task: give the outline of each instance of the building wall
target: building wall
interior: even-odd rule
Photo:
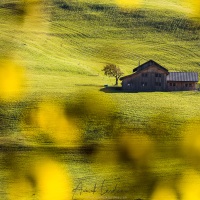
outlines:
[[[168,84],[167,85],[168,91],[187,91],[194,90],[198,89],[195,87],[197,87],[195,82],[174,82],[170,81],[166,83]]]
[[[167,74],[166,71],[162,70],[155,66],[152,66],[147,69],[143,70],[140,72],[132,75],[132,76],[125,78],[122,82],[122,87],[124,90],[131,91],[165,91],[167,90],[166,77]]]

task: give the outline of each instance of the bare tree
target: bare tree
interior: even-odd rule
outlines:
[[[107,64],[103,69],[102,71],[104,71],[104,74],[107,76],[111,77],[115,77],[116,82],[115,85],[118,85],[118,81],[120,77],[124,74],[119,67],[118,67],[114,64]]]

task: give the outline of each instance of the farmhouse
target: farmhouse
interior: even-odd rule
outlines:
[[[121,81],[122,79],[122,89],[128,91],[136,91],[134,92],[141,91],[182,91],[193,90],[197,89],[198,75],[198,73],[194,72],[170,72],[159,64],[152,60],[149,60],[149,61],[133,69],[133,74],[128,75],[120,78]]]

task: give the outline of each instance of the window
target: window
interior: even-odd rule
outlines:
[[[142,77],[147,77],[149,75],[146,73],[142,73]]]
[[[176,83],[169,83],[169,85],[175,87],[176,85]]]
[[[155,82],[156,87],[157,86],[161,86],[161,82]]]
[[[155,73],[155,77],[161,77],[161,74],[159,73]]]
[[[141,82],[141,85],[144,86],[142,87],[147,86],[147,82]]]
[[[194,85],[191,83],[190,82],[189,87],[192,87]]]
[[[188,87],[188,84],[186,82],[185,87]]]

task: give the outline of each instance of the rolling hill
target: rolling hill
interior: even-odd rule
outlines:
[[[0,195],[3,200],[20,198],[27,199],[66,199],[66,194],[73,199],[144,199],[200,199],[199,191],[200,179],[199,173],[200,143],[199,131],[200,113],[200,91],[170,92],[153,92],[127,93],[116,90],[108,90],[102,86],[106,84],[113,85],[115,80],[104,75],[102,69],[106,63],[117,64],[126,75],[132,73],[133,68],[150,59],[154,60],[171,71],[191,71],[200,72],[200,27],[198,1],[162,0],[90,0],[1,0],[0,5],[0,146],[0,183]],[[62,167],[71,176],[72,182],[63,172]],[[70,185],[65,185],[65,180],[69,181]],[[18,98],[9,98],[16,94]],[[76,197],[71,192],[77,193]],[[105,195],[101,194],[104,189]]]
[[[73,85],[77,83],[89,84],[94,82],[102,84],[111,83],[109,79],[103,77],[101,70],[106,63],[113,63],[118,65],[127,74],[131,73],[133,68],[137,66],[139,62],[142,63],[150,59],[153,59],[171,71],[193,71],[200,72],[199,47],[200,25],[198,19],[190,18],[187,14],[187,9],[175,1],[158,3],[156,0],[149,3],[145,2],[139,7],[132,10],[128,9],[122,9],[111,1],[100,2],[74,1],[70,2],[55,0],[51,2],[45,2],[45,5],[34,5],[32,13],[24,14],[23,10],[29,10],[24,6],[20,6],[20,2],[12,3],[10,0],[0,4],[1,51],[1,55],[17,55],[23,62],[28,74],[31,84],[34,83],[32,87],[40,88],[39,82],[49,85],[48,81],[54,82],[55,88],[61,87],[54,80],[60,77],[65,85]]]

